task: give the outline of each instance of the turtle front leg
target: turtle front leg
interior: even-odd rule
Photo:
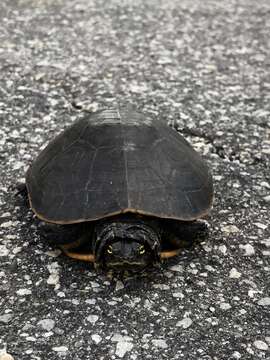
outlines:
[[[161,251],[160,256],[160,258],[163,259],[161,260],[166,259],[179,255],[179,254],[181,251],[180,247],[179,249],[172,250],[168,251]]]
[[[183,248],[188,248],[199,242],[203,241],[208,237],[209,233],[209,226],[207,222],[203,220],[199,220],[190,222],[183,222],[171,220],[168,220],[164,227],[163,242],[163,247],[160,255],[161,259],[169,258],[175,256],[179,254]]]
[[[68,256],[74,259],[89,262],[95,262],[95,258],[93,254],[88,252],[83,252],[69,251],[72,250],[78,250],[89,242],[89,238],[88,234],[84,234],[77,240],[71,243],[60,245],[61,250]]]
[[[95,262],[95,257],[90,251],[89,247],[91,247],[90,239],[92,234],[92,228],[83,224],[62,225],[43,223],[41,223],[39,229],[42,237],[46,239],[50,244],[57,245],[61,249],[63,253],[70,257],[74,259],[90,262]],[[75,238],[76,240],[71,240]]]
[[[88,262],[95,262],[95,258],[93,254],[89,253],[83,253],[70,251],[70,249],[78,248],[82,244],[82,240],[81,238],[79,239],[73,243],[64,245],[60,245],[61,250],[68,256],[74,259],[75,259]]]
[[[76,243],[73,239],[78,239],[82,237],[86,230],[82,224],[72,224],[62,225],[40,221],[38,226],[38,230],[41,237],[43,239],[52,245],[64,245],[68,244],[71,245]]]
[[[176,235],[184,239],[187,243],[191,245],[198,241],[200,242],[204,240],[208,237],[209,233],[209,225],[207,221],[198,219],[200,220],[198,220],[190,222],[181,222],[181,224],[177,225],[176,223],[174,226],[174,231]]]

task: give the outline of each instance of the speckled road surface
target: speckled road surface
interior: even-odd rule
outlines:
[[[10,353],[15,360],[42,359],[193,359],[270,359],[270,283],[269,279],[270,231],[269,211],[270,203],[270,1],[160,1],[24,0],[0,1],[0,207],[0,345],[1,353]],[[211,167],[215,184],[216,200],[208,221],[211,227],[210,238],[195,249],[187,249],[178,257],[147,277],[127,284],[112,282],[86,264],[70,260],[41,239],[31,212],[21,206],[21,201],[9,187],[22,179],[31,161],[48,141],[87,110],[94,111],[102,107],[131,104],[140,110],[177,125],[179,130],[202,154]]]

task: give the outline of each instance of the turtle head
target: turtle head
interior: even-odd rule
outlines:
[[[159,234],[157,230],[150,226],[145,222],[141,220],[124,220],[120,218],[118,221],[104,221],[96,227],[94,242],[94,252],[96,261],[96,265],[106,270],[112,270],[116,272],[125,272],[136,273],[142,271],[146,267],[159,261],[160,239]]]

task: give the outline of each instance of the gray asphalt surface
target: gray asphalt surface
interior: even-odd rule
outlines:
[[[270,359],[270,296],[269,276],[270,234],[269,230],[270,182],[269,164],[270,150],[270,1],[133,1],[51,0],[0,1],[0,157],[1,161],[0,196],[0,351],[10,353],[15,360],[41,359],[202,359]],[[140,280],[127,283],[109,280],[86,264],[69,259],[41,239],[37,229],[37,221],[8,187],[24,178],[25,171],[40,150],[53,136],[82,115],[85,110],[94,111],[103,107],[129,104],[142,111],[174,124],[204,157],[212,169],[215,185],[215,204],[208,221],[211,228],[209,239],[194,249],[187,249],[176,259],[162,265],[161,269]]]

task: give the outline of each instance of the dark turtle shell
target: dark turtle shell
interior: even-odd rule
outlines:
[[[182,220],[193,220],[206,214],[212,205],[213,193],[212,178],[205,163],[200,156],[182,136],[170,127],[159,121],[130,110],[106,110],[88,115],[75,123],[60,134],[43,150],[29,168],[26,175],[26,182],[30,203],[33,210],[39,218],[49,222],[63,224],[90,221],[122,213],[130,212],[154,216],[162,218],[170,218]]]

